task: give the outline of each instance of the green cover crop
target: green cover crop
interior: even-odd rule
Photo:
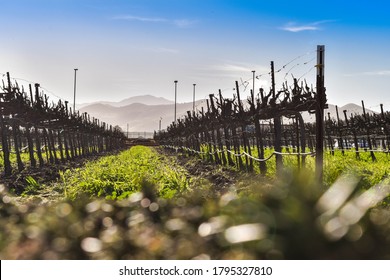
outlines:
[[[120,199],[125,198],[135,192],[140,192],[146,186],[159,197],[170,198],[177,193],[185,190],[189,184],[189,179],[184,169],[176,166],[166,158],[161,156],[152,148],[141,146],[135,146],[130,149],[123,152],[118,155],[112,156],[104,157],[94,162],[88,162],[83,169],[69,170],[60,173],[65,192],[67,198],[74,199],[81,195],[105,197],[109,199]]]

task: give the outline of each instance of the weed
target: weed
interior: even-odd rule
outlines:
[[[22,194],[22,196],[37,194],[37,191],[41,189],[41,187],[39,183],[31,176],[27,176],[26,179],[25,178],[27,184]]]
[[[152,148],[140,146],[136,146],[115,156],[109,156],[102,158],[95,162],[88,162],[85,167],[76,170],[63,172],[60,175],[65,191],[66,197],[73,199],[77,198],[80,194],[86,194],[90,196],[106,197],[108,199],[122,199],[127,197],[133,193],[141,191],[143,183],[146,181],[155,186],[157,192],[159,196],[167,198],[173,197],[177,193],[181,192],[188,188],[189,182],[185,169],[180,167],[176,166],[166,158],[161,156]]]

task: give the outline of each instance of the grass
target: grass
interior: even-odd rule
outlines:
[[[369,152],[364,152],[363,149],[360,153],[360,159],[356,159],[355,151],[349,150],[345,150],[344,156],[340,150],[336,150],[333,156],[330,152],[325,152],[324,157],[324,176],[323,183],[325,188],[327,188],[333,184],[342,174],[349,174],[358,177],[360,180],[359,186],[364,189],[367,189],[381,182],[389,183],[390,167],[390,155],[387,153],[375,153],[377,160],[373,162]],[[298,157],[295,155],[284,155],[282,159],[284,168],[291,170],[299,171]],[[276,178],[276,159],[274,155],[266,162],[267,168],[266,177],[270,179]],[[305,166],[301,169],[308,174],[314,173],[315,167],[315,157],[309,156],[305,156]],[[264,157],[267,158],[272,155],[274,150],[271,147],[264,150]],[[259,175],[260,172],[259,163],[254,161],[254,172]],[[258,152],[256,148],[252,148],[252,154],[254,157],[258,157]],[[203,145],[202,151],[207,152],[209,147]],[[242,160],[245,166],[246,164],[246,157],[243,155]],[[290,152],[286,148],[283,148],[282,152],[286,153]],[[200,156],[205,160],[209,159],[205,155]],[[245,150],[241,149],[241,153]],[[236,165],[235,169],[238,170]]]
[[[97,161],[88,162],[85,168],[79,168],[59,172],[63,184],[57,184],[56,189],[63,189],[68,198],[75,199],[81,195],[111,198],[109,199],[124,198],[134,192],[139,191],[142,185],[153,185],[158,196],[169,197],[174,196],[176,192],[180,192],[195,184],[199,186],[207,184],[207,181],[196,178],[197,182],[193,182],[193,180],[185,169],[162,156],[152,149],[138,146],[117,156],[102,157]],[[364,190],[382,182],[388,183],[390,171],[390,156],[386,153],[376,153],[377,161],[373,162],[368,152],[360,152],[360,160],[356,159],[354,151],[348,149],[343,156],[340,150],[336,150],[334,156],[325,151],[324,162],[324,177],[323,184],[325,189],[332,185],[342,174],[349,174],[359,178],[359,187]],[[42,180],[34,175],[26,175],[24,195],[36,194],[39,189],[48,188],[41,184]],[[282,158],[285,169],[298,171],[298,157],[294,155],[287,155]],[[275,180],[276,176],[276,160],[274,155],[267,162],[267,171],[266,176],[267,180]],[[306,174],[313,174],[315,167],[315,157],[307,156],[305,167],[300,169]],[[254,162],[254,174],[260,174],[259,162]],[[266,158],[273,154],[273,149],[266,148],[265,153]],[[252,149],[252,156],[258,157],[257,149]],[[11,158],[15,166],[15,154]],[[207,160],[207,156],[203,155],[202,159]],[[241,157],[245,165],[246,158]],[[208,147],[204,145],[204,152]],[[237,171],[237,167],[230,168]],[[27,158],[27,153],[22,155]],[[283,152],[289,152],[284,148]]]
[[[118,155],[108,156],[102,158],[96,161],[88,162],[85,167],[74,170],[69,170],[60,173],[61,177],[62,185],[65,191],[65,196],[70,199],[75,199],[82,195],[87,195],[93,197],[104,197],[108,199],[123,199],[135,192],[140,192],[144,186],[153,186],[154,189],[149,191],[155,192],[158,197],[171,198],[177,193],[182,192],[188,188],[190,182],[184,169],[174,165],[166,158],[161,156],[153,149],[141,146],[135,146],[130,149],[122,152]]]
[[[386,153],[375,153],[377,160],[373,162],[368,152],[360,153],[360,159],[357,160],[353,151],[347,151],[343,156],[341,151],[336,151],[334,156],[327,154],[324,163],[324,175],[325,185],[329,186],[339,177],[343,174],[351,174],[359,178],[361,188],[367,189],[381,182],[389,183],[390,167],[390,156]]]

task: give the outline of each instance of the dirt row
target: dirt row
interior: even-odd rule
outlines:
[[[214,197],[219,197],[227,192],[240,193],[249,191],[250,192],[257,191],[260,193],[268,190],[274,184],[273,180],[252,172],[245,172],[236,170],[234,167],[224,166],[219,165],[213,162],[201,159],[195,156],[188,156],[184,153],[167,149],[157,148],[158,151],[165,156],[169,157],[180,165],[184,167],[193,178],[200,181],[204,184],[205,179],[211,186],[211,195]]]
[[[227,191],[234,187],[237,181],[238,177],[237,172],[231,169],[224,167],[219,166],[214,163],[205,161],[199,158],[187,156],[183,153],[177,152],[171,150],[159,148],[158,147],[158,151],[165,156],[169,157],[172,161],[176,161],[180,165],[184,167],[188,172],[195,180],[200,179],[206,180],[212,185],[214,190],[216,194],[222,194]]]

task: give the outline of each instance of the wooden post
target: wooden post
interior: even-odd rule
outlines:
[[[238,81],[236,81],[236,88],[238,103],[239,107],[239,111],[238,113],[240,117],[241,128],[244,151],[250,155],[251,157],[251,150],[248,139],[247,140],[246,129],[246,124],[244,119],[243,118],[244,111],[243,106],[240,99],[240,93],[239,88]],[[246,155],[245,154],[246,167],[247,171],[249,171],[253,170],[253,160]]]
[[[325,57],[325,45],[317,45],[317,66],[316,86],[317,90],[316,99],[316,152],[316,177],[321,184],[323,180],[323,152],[324,144],[323,146],[324,132],[324,112],[326,101],[326,96],[324,84],[324,79]]]
[[[219,155],[217,151],[218,150],[217,145],[217,140],[216,142],[214,123],[213,124],[214,118],[214,111],[213,106],[214,108],[213,97],[215,97],[211,94],[210,96],[209,94],[210,102],[209,104],[207,101],[208,112],[208,116],[211,116],[212,120],[209,120],[211,131],[211,138],[213,150],[214,158],[215,163],[219,164],[221,163]]]
[[[369,117],[366,113],[365,108],[364,101],[362,100],[363,113],[365,121],[366,121],[366,125],[367,139],[369,147],[371,157],[373,162],[377,161],[376,160],[376,157],[374,152],[373,151],[373,150],[370,133],[370,124]]]
[[[299,121],[297,114],[292,120],[292,124],[291,131],[292,129],[291,136],[292,144],[293,148],[293,152],[298,153],[297,157],[297,161],[298,169],[299,171],[301,168],[301,158],[299,154],[301,150],[300,147],[300,140]],[[295,131],[295,136],[294,133],[294,129]]]
[[[16,120],[12,119],[12,128],[14,143],[14,147],[17,160],[18,170],[21,171],[24,169],[24,165],[21,158],[20,151],[20,143],[18,137],[19,131],[17,123],[16,125]]]
[[[30,97],[31,103],[31,107],[33,107],[33,103],[34,99],[33,98],[33,93],[32,86],[30,83],[29,86]]]
[[[258,156],[260,159],[264,159],[264,142],[263,138],[264,136],[260,126],[260,121],[258,113],[256,109],[255,105],[253,102],[253,112],[252,112],[255,124],[256,139],[256,143],[258,152]],[[260,171],[262,175],[265,175],[267,170],[266,162],[264,161],[260,161],[259,165]],[[252,98],[254,103],[254,96],[254,92],[252,92],[253,97]]]
[[[55,132],[57,136],[57,138],[59,149],[61,162],[64,162],[65,160],[64,158],[63,147],[61,134],[61,130],[59,130],[55,131]],[[62,131],[63,133],[63,128]]]
[[[24,164],[21,158],[20,152],[22,140],[21,142],[21,133],[19,129],[19,121],[15,119],[15,114],[12,114],[12,121],[11,119],[12,125],[12,129],[13,133],[14,143],[15,152],[17,160],[18,170],[21,171],[24,169]],[[17,92],[18,88],[13,90],[12,89],[9,79],[9,91],[13,93],[12,94],[15,99],[15,101],[21,101],[18,99]],[[14,108],[15,111],[20,110],[19,108]]]
[[[301,145],[300,152],[302,153],[306,153],[306,141],[305,130],[305,126],[303,118],[301,114],[299,112],[297,115],[297,121],[299,121],[300,147]],[[306,162],[306,155],[302,155],[302,160],[301,164],[302,168],[305,168]]]
[[[274,149],[275,147],[275,152],[280,153],[281,153],[281,132],[282,134],[281,120],[280,116],[276,116],[274,119],[274,130],[275,144]],[[276,93],[275,78],[274,63],[275,62],[271,61],[271,72],[272,92],[272,97],[276,103]],[[276,172],[279,173],[283,167],[283,162],[282,155],[278,154],[276,154]]]
[[[70,148],[69,134],[69,132],[64,126],[63,133],[63,137],[65,152],[66,159],[69,160],[71,159]]]
[[[220,154],[219,163],[221,163],[224,165],[226,165],[227,161],[225,155],[223,146],[221,138],[221,134],[219,125],[216,126],[216,129],[213,125],[213,129],[214,129],[214,127],[216,131],[217,144],[220,151],[221,151]],[[220,118],[220,115],[219,115],[214,103],[214,95],[212,94],[209,95],[211,108],[212,110],[213,118],[216,119]]]
[[[26,129],[26,135],[28,143],[28,147],[30,160],[31,167],[35,168],[36,166],[36,161],[34,155],[34,147],[33,142],[30,131],[30,126],[27,126]]]
[[[333,157],[334,153],[334,150],[333,141],[331,137],[332,132],[332,128],[331,124],[332,122],[330,117],[330,113],[328,111],[328,126],[326,126],[327,135],[328,139],[328,148],[330,148],[330,153]]]
[[[331,136],[332,134],[332,121],[330,116],[330,112],[327,113],[328,117],[327,120],[325,117],[325,129],[327,136],[328,140],[328,144],[327,147],[330,151],[330,154],[333,155],[334,155],[333,148],[333,144]]]
[[[41,143],[40,138],[41,136],[37,127],[36,125],[35,127],[35,137],[37,153],[39,164],[40,167],[43,167],[44,163],[43,156],[42,158]]]
[[[341,149],[343,157],[345,155],[344,148],[344,146],[342,136],[342,125],[340,121],[338,109],[338,108],[337,104],[335,107],[336,107],[337,126],[338,132],[338,140],[339,148]]]
[[[234,149],[235,154],[241,154],[240,147],[240,145],[237,134],[236,127],[234,124],[231,128],[233,141]],[[238,169],[242,170],[243,168],[243,164],[242,157],[240,156],[235,156],[236,160],[236,164]]]
[[[51,128],[49,128],[48,131],[49,143],[51,143],[51,148],[54,158],[55,165],[56,164],[60,163],[59,162],[56,149],[55,141],[55,137],[53,136],[53,132]],[[50,119],[49,121],[49,126],[50,124]]]
[[[75,157],[74,149],[73,136],[73,131],[69,130],[68,132],[68,136],[69,146],[71,159],[74,159]]]
[[[229,131],[225,117],[231,117],[227,115],[226,109],[231,110],[231,108],[227,108],[223,98],[221,89],[219,89],[219,97],[221,106],[222,113],[221,111],[223,121],[224,139],[225,145],[227,150],[230,151],[231,149],[231,143],[230,145],[231,138],[229,134]],[[227,152],[226,154],[227,156],[227,160],[229,165],[232,166],[234,165],[230,152]],[[229,106],[231,106],[231,104],[229,101]]]
[[[356,132],[355,128],[350,126],[349,121],[347,115],[347,110],[343,110],[345,121],[347,126],[351,131],[353,135],[355,148],[355,153],[356,159],[358,159],[360,158],[359,151],[359,147]]]
[[[8,142],[8,128],[6,124],[6,122],[3,116],[3,111],[4,107],[2,99],[4,99],[4,92],[0,97],[0,122],[1,136],[2,148],[4,164],[4,172],[5,176],[10,176],[12,172],[12,169],[10,159],[10,154]]]
[[[383,106],[383,104],[380,104],[381,110],[381,118],[383,123],[383,127],[385,135],[385,139],[386,143],[383,145],[383,149],[387,149],[387,153],[390,149],[390,138],[388,126],[386,122]]]
[[[206,155],[206,159],[211,162],[213,158],[212,157],[210,153],[212,152],[212,147],[209,134],[208,127],[209,126],[203,124],[207,123],[207,121],[205,115],[204,109],[202,106],[202,109],[201,113],[202,117],[201,121],[202,123],[201,127],[203,128],[203,133],[204,137],[203,137],[206,143],[207,148],[206,149],[207,153]],[[208,100],[206,100],[207,102],[207,107],[209,108]]]

